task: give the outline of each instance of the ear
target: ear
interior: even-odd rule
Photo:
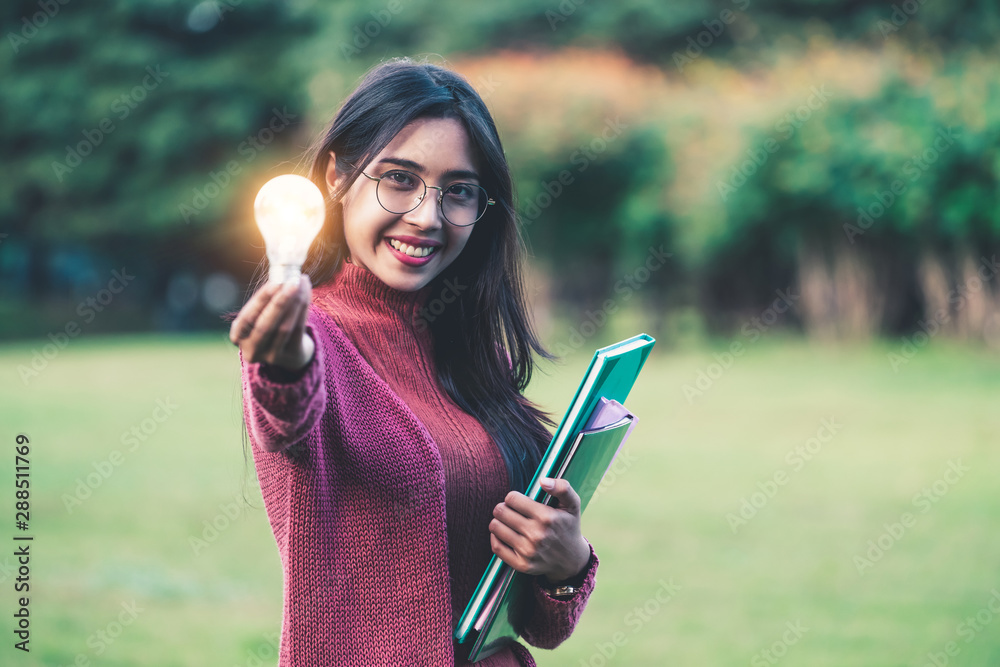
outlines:
[[[334,151],[329,151],[330,157],[326,172],[326,181],[331,192],[334,192],[344,177],[344,175],[337,172],[336,167],[336,157]]]

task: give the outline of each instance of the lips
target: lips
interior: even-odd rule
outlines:
[[[437,246],[427,251],[428,246],[425,246],[425,250],[415,250],[414,252],[420,253],[427,252],[427,255],[417,256],[409,255],[405,252],[393,247],[392,243],[388,237],[383,242],[391,254],[404,264],[411,266],[421,266],[427,263],[441,251]],[[403,249],[409,246],[403,245]]]

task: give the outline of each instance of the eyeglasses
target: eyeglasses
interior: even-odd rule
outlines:
[[[390,213],[403,214],[414,210],[423,200],[429,187],[439,190],[438,205],[444,218],[452,225],[460,227],[468,226],[476,222],[485,214],[487,207],[495,204],[482,187],[476,184],[460,182],[452,183],[443,188],[438,186],[428,186],[419,175],[403,170],[391,170],[379,177],[375,177],[363,172],[364,176],[376,182],[376,196],[381,206]]]

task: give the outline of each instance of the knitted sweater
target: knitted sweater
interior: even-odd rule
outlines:
[[[284,569],[284,611],[279,665],[465,665],[465,647],[456,647],[451,633],[490,557],[488,524],[493,508],[508,491],[506,472],[495,445],[475,419],[460,410],[441,388],[433,372],[433,346],[427,329],[415,323],[429,295],[429,286],[415,292],[394,291],[363,267],[345,263],[331,284],[315,287],[306,330],[316,343],[314,359],[298,374],[242,360],[244,412],[265,504]],[[534,603],[522,636],[531,645],[552,649],[571,634],[593,588],[598,559],[592,551],[579,593],[569,601],[553,600],[534,583]],[[476,664],[489,667],[535,663],[525,648],[518,643]]]

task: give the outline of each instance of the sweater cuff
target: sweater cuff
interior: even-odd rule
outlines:
[[[317,343],[312,359],[301,370],[292,371],[262,362],[246,364],[250,388],[254,397],[268,412],[281,419],[287,419],[301,409],[302,404],[307,402],[316,393],[322,381],[323,350]],[[311,325],[307,324],[304,331],[316,342],[316,338]]]

